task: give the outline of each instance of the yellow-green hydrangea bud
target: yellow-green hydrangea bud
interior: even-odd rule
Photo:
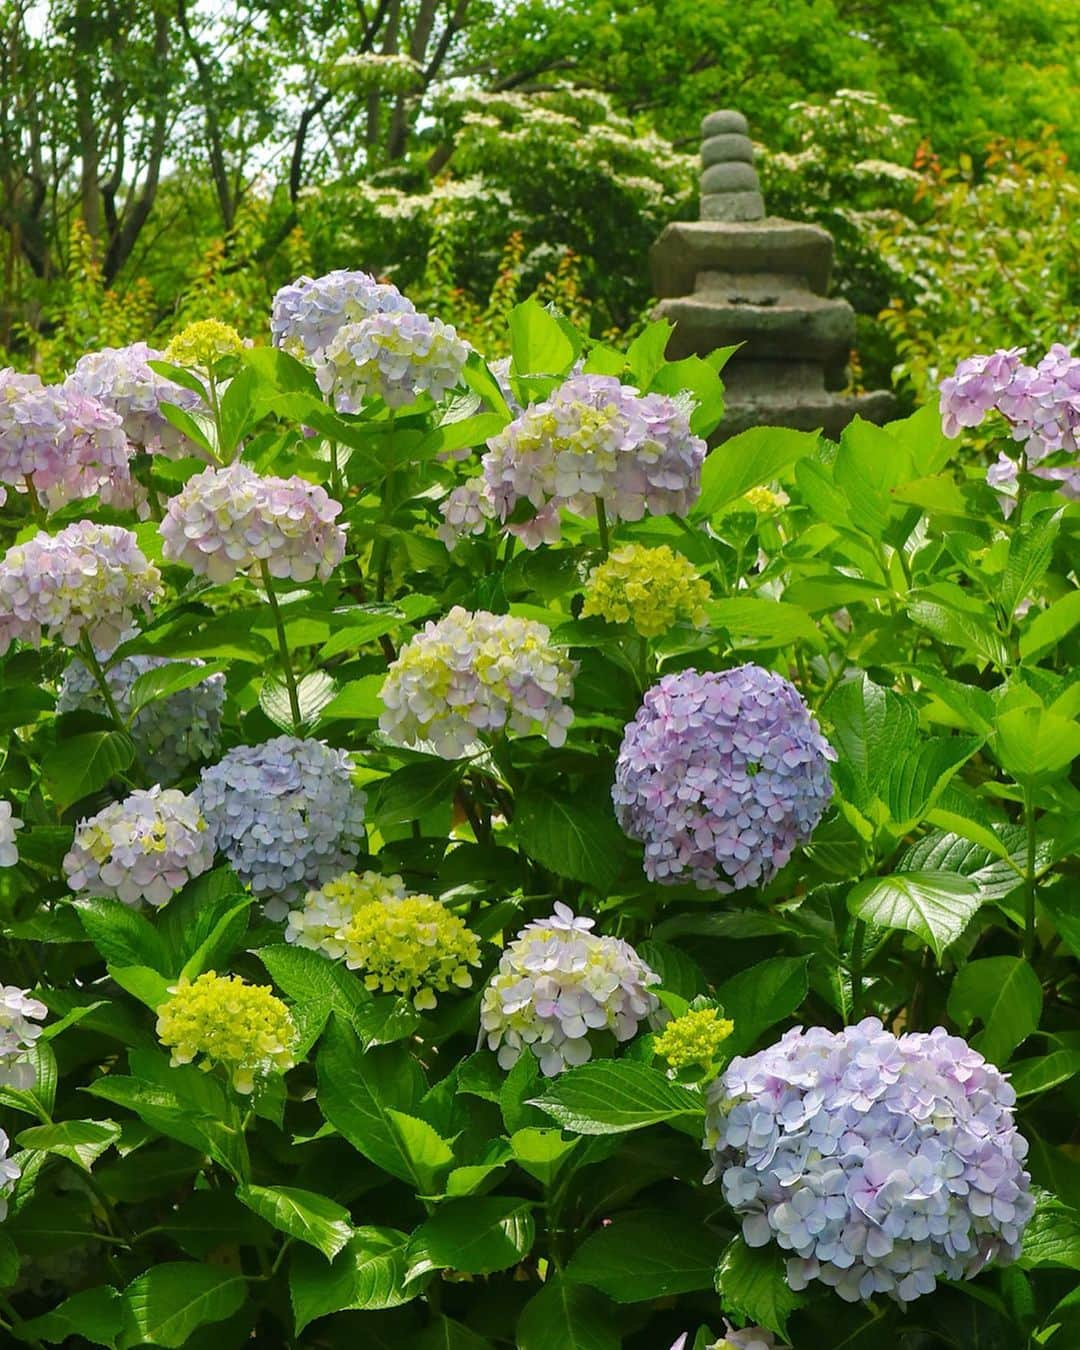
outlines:
[[[256,1076],[285,1071],[293,1065],[297,1031],[287,1006],[265,986],[250,985],[238,976],[220,976],[211,971],[203,974],[190,983],[183,981],[170,990],[172,997],[159,1007],[156,1031],[163,1045],[170,1048],[172,1066],[191,1063],[198,1055],[204,1056],[199,1067],[207,1071],[220,1064],[227,1072],[238,1093],[252,1093]]]
[[[345,956],[344,930],[359,909],[385,900],[404,898],[406,892],[401,876],[386,876],[370,871],[361,873],[347,872],[306,893],[302,906],[289,913],[285,933],[286,941],[321,952],[333,960]]]
[[[171,339],[165,351],[165,359],[173,364],[205,370],[211,367],[221,358],[239,353],[243,347],[243,340],[235,328],[215,319],[192,322]]]
[[[744,495],[744,500],[760,515],[769,516],[777,514],[790,503],[790,497],[782,489],[774,490],[764,486],[757,486],[748,490]]]
[[[663,1057],[673,1069],[678,1070],[697,1065],[706,1068],[711,1065],[721,1044],[733,1031],[735,1023],[720,1016],[716,1007],[690,1011],[668,1023],[654,1039],[653,1048],[655,1053]]]
[[[468,988],[473,982],[469,967],[479,965],[479,941],[462,920],[429,895],[386,896],[358,908],[339,935],[344,947],[347,966],[363,972],[367,989],[412,996],[416,1009],[425,1010],[436,1007],[436,995],[453,987]]]
[[[710,587],[688,560],[665,545],[649,548],[633,544],[615,549],[607,559],[591,572],[587,581],[582,617],[598,615],[610,623],[630,624],[644,637],[660,636],[681,620],[702,628],[708,620],[703,606],[710,596]]]

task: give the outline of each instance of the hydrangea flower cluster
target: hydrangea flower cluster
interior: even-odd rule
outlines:
[[[42,1028],[34,1024],[47,1016],[48,1010],[45,1004],[31,996],[28,991],[18,987],[0,985],[0,1086],[29,1091],[34,1085],[36,1076],[34,1068],[25,1058],[42,1032]]]
[[[0,867],[10,867],[16,865],[19,859],[17,840],[17,833],[25,824],[20,818],[14,815],[12,803],[6,799],[0,799]]]
[[[637,521],[647,514],[686,515],[698,495],[706,443],[690,433],[687,412],[672,399],[660,394],[641,395],[612,376],[580,374],[571,376],[547,401],[531,406],[489,442],[482,466],[499,517],[530,549],[559,536],[558,511],[564,507],[580,515],[592,515],[597,497],[603,502],[609,520]],[[509,520],[521,500],[527,500],[537,512],[534,518],[521,524]]]
[[[626,833],[644,844],[644,868],[649,879],[671,885],[690,879],[701,889],[724,893],[766,883],[813,832],[832,794],[829,762],[837,758],[795,687],[783,678],[750,663],[728,671],[700,673],[691,669],[668,675],[648,691],[633,722],[627,726],[619,752],[612,795],[620,825]]]
[[[442,619],[431,622],[403,648],[390,668],[380,693],[385,709],[380,719],[380,729],[397,744],[413,745],[426,740],[445,758],[457,758],[467,752],[482,732],[527,734],[537,727],[554,747],[563,744],[574,714],[567,701],[571,699],[576,665],[561,650],[551,645],[549,630],[539,622],[481,611],[471,613],[457,605]]]
[[[273,344],[296,358],[311,364],[318,359],[342,327],[358,323],[374,314],[415,312],[414,304],[393,285],[379,283],[367,272],[338,269],[315,279],[304,276],[278,290],[272,303],[271,330]]]
[[[599,616],[611,623],[632,625],[642,637],[655,637],[664,634],[679,620],[702,628],[708,620],[703,606],[710,597],[710,588],[688,559],[666,546],[644,547],[632,544],[613,550],[609,557],[589,573],[581,617]]]
[[[264,560],[272,576],[306,583],[316,577],[325,581],[345,554],[345,532],[334,522],[342,509],[322,488],[296,476],[287,479],[259,475],[240,462],[224,468],[209,468],[189,479],[179,494],[170,499],[160,530],[165,558],[184,563],[217,584],[231,581],[241,572],[250,572]]]
[[[195,796],[216,842],[242,881],[267,902],[263,908],[268,918],[284,918],[288,903],[346,870],[362,840],[365,794],[352,785],[350,756],[317,740],[282,736],[256,746],[235,746],[216,764],[204,770]]]
[[[444,522],[438,529],[438,536],[451,552],[460,540],[469,535],[481,535],[495,515],[495,508],[485,481],[481,476],[475,476],[451,490],[438,506]]]
[[[1023,1163],[1028,1147],[1013,1123],[1014,1092],[1000,1072],[963,1041],[939,1027],[930,1033],[891,1034],[873,1017],[835,1034],[823,1028],[793,1029],[771,1048],[747,1058],[736,1057],[708,1091],[705,1147],[713,1152],[714,1165],[706,1180],[720,1177],[727,1202],[742,1216],[743,1238],[755,1248],[773,1240],[788,1253],[787,1283],[798,1291],[817,1278],[851,1302],[882,1292],[904,1304],[934,1290],[937,1278],[970,1279],[992,1261],[1015,1260],[1034,1205]]]
[[[0,1128],[0,1223],[7,1217],[8,1207],[8,1199],[14,1190],[15,1184],[21,1175],[21,1167],[8,1156],[10,1145],[9,1137],[4,1130]]]
[[[392,409],[408,406],[426,392],[436,401],[458,384],[470,350],[451,325],[410,309],[391,313],[377,313],[358,323],[342,326],[321,354],[316,366],[316,377],[323,392],[331,395],[339,412],[359,412],[365,399],[380,398]]]
[[[758,1326],[750,1326],[737,1330],[724,1318],[725,1336],[708,1346],[705,1350],[776,1350],[776,1343],[772,1333]],[[670,1350],[688,1350],[689,1342],[689,1333],[683,1333],[672,1346]]]
[[[204,405],[198,395],[151,369],[149,360],[164,360],[164,354],[141,341],[122,348],[109,348],[82,356],[65,382],[65,387],[95,399],[120,417],[127,440],[143,451],[175,459],[188,456],[204,457],[202,449],[168,421],[161,410],[162,403],[172,404],[189,413],[204,411]]]
[[[62,861],[71,889],[87,895],[114,897],[135,908],[145,904],[158,908],[166,904],[187,882],[212,868],[215,852],[213,838],[194,798],[180,791],[156,785],[148,790],[138,790],[77,825],[71,849]]]
[[[171,1049],[171,1065],[176,1066],[191,1063],[198,1055],[204,1057],[199,1067],[208,1071],[216,1065],[223,1066],[238,1093],[251,1094],[257,1077],[284,1072],[293,1065],[297,1031],[287,1006],[265,986],[250,985],[238,976],[219,976],[213,971],[204,973],[190,983],[182,982],[170,990],[171,997],[159,1007],[156,1029],[162,1044]]]
[[[1080,358],[1073,357],[1064,345],[1056,343],[1035,367],[1022,363],[1023,348],[1000,349],[991,355],[976,355],[960,362],[953,375],[942,381],[940,388],[940,409],[944,434],[956,437],[964,427],[978,427],[989,412],[996,409],[1010,423],[1012,440],[1022,443],[1030,470],[1035,476],[1058,481],[1061,491],[1071,498],[1080,499],[1080,463],[1044,466],[1039,461],[1062,451],[1075,455],[1080,448]],[[987,474],[989,484],[1007,493],[1015,489],[1019,465],[1003,453]]]
[[[235,328],[218,320],[208,319],[191,323],[171,339],[166,348],[165,359],[175,365],[187,367],[203,372],[210,370],[218,361],[228,356],[238,355],[244,346],[244,341]]]
[[[528,924],[505,950],[482,996],[480,1043],[497,1052],[498,1065],[509,1071],[527,1049],[537,1058],[542,1073],[548,1077],[589,1061],[593,1052],[590,1033],[605,1030],[622,1043],[632,1038],[643,1020],[658,1012],[659,1000],[648,989],[661,981],[630,945],[616,938],[591,933],[595,921],[576,917],[566,905],[557,902],[551,917]]]
[[[141,708],[131,720],[132,687],[141,675],[163,666],[181,664],[200,667],[206,663],[196,658],[181,662],[164,658],[139,655],[124,658],[107,669],[106,681],[119,712],[130,723],[129,728],[147,770],[157,782],[168,785],[180,778],[189,765],[213,754],[219,742],[226,691],[225,675],[213,671],[197,684],[176,691]],[[83,709],[104,712],[104,700],[97,682],[82,661],[75,657],[64,670],[56,706],[59,713]]]
[[[346,872],[318,888],[307,891],[301,906],[288,913],[285,933],[286,941],[318,951],[335,960],[344,957],[346,949],[343,932],[357,910],[365,906],[404,897],[406,893],[402,878],[366,871],[362,873]]]
[[[0,655],[17,639],[39,646],[43,631],[72,647],[87,636],[100,654],[107,655],[120,643],[136,608],[146,609],[161,590],[160,573],[143,555],[134,532],[118,526],[98,525],[84,519],[51,536],[42,531],[23,544],[11,547],[0,564]]]
[[[31,487],[46,506],[53,511],[72,501],[99,495],[103,501],[119,506],[131,506],[134,500],[129,468],[130,449],[120,417],[101,402],[76,388],[25,384],[26,377],[3,378],[4,390],[0,400],[0,482],[23,491]]]
[[[400,896],[388,896],[358,906],[338,935],[344,947],[346,965],[363,973],[366,988],[411,997],[417,1010],[432,1010],[437,1004],[437,995],[453,988],[469,988],[473,982],[469,967],[480,965],[479,940],[463,921],[430,895],[415,894]]]
[[[675,1071],[696,1066],[707,1068],[711,1065],[721,1044],[729,1037],[734,1029],[734,1022],[722,1017],[717,1007],[706,1007],[689,1011],[667,1023],[661,1032],[654,1037],[653,1048]]]

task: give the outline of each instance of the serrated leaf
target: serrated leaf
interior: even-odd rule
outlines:
[[[701,493],[690,515],[693,520],[707,519],[723,506],[741,496],[752,488],[773,481],[783,469],[815,451],[820,439],[819,434],[776,427],[754,427],[731,438],[718,447],[706,458],[701,477]]]
[[[123,1293],[125,1339],[132,1345],[148,1344],[167,1347],[181,1347],[198,1327],[223,1320],[238,1311],[245,1299],[247,1286],[244,1278],[217,1267],[191,1262],[169,1262],[152,1267],[130,1283]]]
[[[685,1217],[657,1210],[617,1216],[611,1223],[587,1237],[578,1248],[566,1269],[566,1277],[574,1281],[592,1286],[617,1302],[633,1303],[711,1288],[723,1241],[703,1225]]]
[[[574,344],[555,317],[534,298],[530,297],[512,309],[509,319],[510,346],[515,375],[563,375],[569,370],[577,355]]]
[[[42,762],[42,772],[53,800],[64,809],[103,787],[133,764],[136,749],[129,735],[116,731],[100,731],[82,734],[60,742],[46,753]]]
[[[613,1325],[611,1304],[595,1290],[553,1274],[525,1306],[518,1321],[515,1342],[519,1350],[619,1350],[621,1340]]]
[[[21,1148],[55,1154],[75,1163],[88,1173],[95,1162],[120,1136],[120,1126],[114,1121],[69,1120],[32,1127],[22,1131],[16,1138]]]
[[[146,966],[162,974],[168,974],[170,962],[163,940],[147,917],[115,898],[99,897],[81,897],[75,904],[75,909],[88,937],[108,963],[119,967]]]
[[[715,1287],[726,1310],[787,1339],[787,1320],[802,1302],[801,1297],[789,1288],[786,1281],[781,1256],[771,1244],[760,1248],[750,1248],[741,1237],[735,1237],[725,1250],[715,1271]]]
[[[976,751],[983,742],[980,736],[944,736],[924,738],[915,748],[904,753],[893,763],[884,786],[884,800],[891,816],[897,834],[906,834],[925,818],[955,773]]]
[[[710,627],[724,630],[743,647],[787,646],[796,641],[805,641],[818,648],[825,646],[817,625],[805,610],[795,604],[764,598],[745,596],[735,596],[709,602],[705,607]]]
[[[984,1028],[971,1042],[990,1062],[1002,1068],[1006,1065],[1014,1049],[1038,1027],[1043,1005],[1042,989],[1038,978],[1027,962],[1018,957],[1002,956],[985,958],[969,962],[958,971],[951,986],[948,999],[948,1014],[965,1035],[976,1019],[982,1022]]]
[[[451,800],[463,773],[464,765],[452,761],[427,759],[405,765],[379,782],[374,792],[369,815],[381,828],[418,820],[426,814]]]
[[[146,671],[137,677],[130,690],[128,701],[131,716],[152,703],[202,683],[225,668],[221,663],[195,665],[190,662],[176,661]]]
[[[918,718],[914,706],[894,692],[877,685],[865,676],[842,684],[824,705],[824,716],[830,724],[829,740],[840,756],[834,772],[846,799],[859,808],[867,806],[882,788],[896,762],[918,743]]]
[[[353,1229],[349,1213],[344,1207],[324,1196],[307,1190],[292,1187],[247,1185],[237,1189],[237,1197],[243,1204],[280,1231],[317,1249],[329,1260],[342,1249],[352,1236]]]
[[[1080,1210],[1076,1210],[1044,1191],[1036,1191],[1036,1208],[1025,1230],[1019,1264],[1024,1269],[1047,1267],[1063,1267],[1080,1271]]]
[[[316,671],[303,676],[297,683],[297,696],[301,723],[306,726],[312,725],[335,698],[337,691],[336,681],[324,671]],[[263,681],[259,694],[260,706],[270,720],[277,726],[288,732],[293,732],[294,726],[287,684],[276,676],[269,676]]]
[[[741,972],[720,985],[717,990],[717,999],[735,1026],[724,1046],[725,1053],[736,1055],[745,1053],[766,1030],[792,1014],[806,996],[808,957],[776,957]]]
[[[525,852],[536,861],[558,875],[587,884],[605,893],[615,882],[620,870],[624,847],[623,835],[614,819],[608,799],[595,793],[558,795],[541,789],[530,789],[518,796],[514,820],[515,831]]]
[[[80,1337],[95,1345],[114,1348],[123,1325],[123,1302],[120,1294],[113,1286],[104,1285],[80,1291],[65,1299],[56,1307],[42,1315],[20,1323],[12,1330],[17,1339],[26,1342],[61,1343],[74,1336]]]
[[[1001,766],[1019,782],[1033,784],[1051,781],[1065,772],[1080,752],[1080,728],[1074,719],[1063,717],[1037,706],[1024,706],[1004,712],[997,716],[991,747]]]
[[[531,1249],[535,1234],[531,1201],[519,1198],[485,1196],[446,1201],[414,1234],[410,1246],[410,1259],[414,1265],[419,1262],[425,1269],[446,1268],[474,1275],[490,1274],[516,1265]]]
[[[974,613],[969,609],[951,602],[942,585],[934,593],[924,592],[911,599],[907,608],[908,618],[946,644],[957,647],[974,656],[982,664],[990,664],[1002,670],[1009,668],[1009,655],[1005,642],[984,613]]]
[[[921,871],[867,879],[849,891],[847,905],[852,915],[875,927],[906,930],[913,933],[931,947],[939,961],[946,947],[960,936],[982,903],[976,883],[967,878],[945,871]]]
[[[358,1229],[330,1265],[307,1249],[297,1249],[291,1258],[289,1284],[297,1334],[317,1318],[344,1310],[373,1311],[396,1307],[416,1297],[422,1287],[419,1282],[406,1280],[406,1255],[410,1236],[396,1229],[366,1226]]]
[[[386,677],[383,673],[365,676],[345,683],[322,710],[326,719],[365,720],[377,721],[385,708],[379,694]]]
[[[599,1060],[561,1073],[532,1103],[564,1127],[581,1134],[600,1135],[636,1130],[667,1121],[690,1120],[703,1114],[704,1106],[700,1095],[672,1082],[658,1070],[630,1061]]]
[[[1020,638],[1019,646],[1022,659],[1026,661],[1036,660],[1056,645],[1080,623],[1080,589],[1076,589],[1054,602],[1048,609],[1036,612]]]

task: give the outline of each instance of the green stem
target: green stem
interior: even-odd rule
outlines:
[[[597,522],[600,539],[600,546],[602,557],[607,559],[610,549],[609,530],[604,502],[600,496],[596,496],[595,501]]]
[[[865,922],[857,919],[854,924],[849,962],[852,998],[852,1017],[855,1022],[860,1021],[863,989],[863,950],[866,928]]]
[[[1034,957],[1036,945],[1036,849],[1037,845],[1034,788],[1029,784],[1024,786],[1023,795],[1024,822],[1026,833],[1026,855],[1024,901],[1024,915],[1025,919],[1023,953],[1026,960],[1030,962]]]
[[[336,440],[329,440],[329,446],[331,465],[331,487],[334,497],[340,501],[342,490],[341,474],[338,456],[338,448]]]
[[[11,1329],[16,1329],[23,1325],[24,1320],[18,1313],[6,1297],[0,1297],[0,1308],[6,1316]],[[45,1350],[43,1343],[39,1340],[27,1336],[22,1342],[39,1350]]]
[[[80,644],[80,652],[83,660],[98,686],[107,710],[119,731],[128,734],[128,725],[118,708],[107,680],[106,674],[97,657],[92,644],[88,636],[84,636]]]
[[[47,512],[40,500],[30,475],[26,475],[25,480],[31,514],[38,523],[44,525],[47,519]]]
[[[261,559],[260,566],[262,578],[274,619],[284,677],[287,689],[294,733],[298,736],[302,733],[302,719],[296,682],[280,609],[273,587],[273,581],[266,561]]]

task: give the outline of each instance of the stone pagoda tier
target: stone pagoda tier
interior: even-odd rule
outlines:
[[[654,313],[676,324],[667,349],[668,359],[707,354],[718,347],[742,344],[723,371],[727,412],[714,438],[721,441],[753,425],[778,425],[807,430],[820,428],[834,440],[856,415],[879,424],[894,415],[894,399],[887,390],[843,396],[849,357],[855,341],[855,314],[846,300],[827,298],[833,255],[833,237],[819,226],[766,216],[745,117],[727,109],[709,114],[703,121],[700,221],[669,224],[652,248],[650,258],[654,293],[661,299]]]

